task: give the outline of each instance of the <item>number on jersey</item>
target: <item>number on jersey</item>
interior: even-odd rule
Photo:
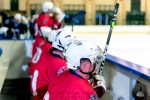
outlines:
[[[38,47],[36,48],[37,50],[35,54],[32,59],[33,64],[34,63],[37,63],[39,60],[41,56],[42,52],[41,48]]]

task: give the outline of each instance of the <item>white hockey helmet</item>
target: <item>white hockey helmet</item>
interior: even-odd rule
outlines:
[[[49,34],[51,34],[52,30],[51,28],[44,26],[43,25],[40,29],[42,33],[42,35],[44,38],[48,37]]]
[[[14,15],[14,19],[19,21],[20,23],[21,19],[21,14],[18,13]]]
[[[75,40],[75,36],[73,32],[67,30],[61,29],[55,31],[53,40],[52,47],[57,49],[61,51],[65,51],[64,50],[68,45],[69,44],[73,41]]]
[[[83,58],[88,58],[92,64],[97,63],[101,63],[104,59],[105,57],[101,49],[95,44],[91,42],[87,41],[80,41],[76,40],[72,42],[65,51],[64,53],[67,61],[67,64],[68,68],[73,69],[80,69],[80,60]]]
[[[42,5],[42,10],[43,12],[47,12],[48,10],[52,10],[53,6],[54,6],[52,2],[46,1],[47,2],[43,2]]]
[[[54,7],[52,11],[53,11],[53,13],[61,14],[61,12],[60,8],[56,7]]]

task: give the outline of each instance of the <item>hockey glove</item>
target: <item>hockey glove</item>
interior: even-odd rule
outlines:
[[[95,75],[93,80],[94,82],[93,83],[93,87],[95,91],[96,91],[99,98],[100,98],[105,94],[106,90],[105,80],[104,77],[97,74],[98,75]]]

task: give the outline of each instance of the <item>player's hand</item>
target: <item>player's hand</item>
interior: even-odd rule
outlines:
[[[95,91],[96,91],[99,98],[100,98],[105,94],[106,90],[105,80],[104,77],[97,74],[97,75],[94,76],[94,83],[93,87]]]

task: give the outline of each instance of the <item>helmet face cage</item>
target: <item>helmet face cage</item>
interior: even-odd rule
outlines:
[[[102,61],[104,61],[104,58],[103,53],[102,53],[99,51],[98,50],[96,55],[94,55],[96,56],[91,59],[89,59],[90,63],[93,64],[93,68],[94,67],[92,71],[92,72],[89,73],[93,73],[96,69],[97,71],[98,66],[101,65]],[[101,56],[101,54],[102,54],[102,55]]]
[[[92,64],[93,64],[97,63],[95,64],[101,63],[104,59],[105,57],[102,50],[101,50],[99,46],[95,47],[97,48],[92,48],[91,46],[91,51],[89,52],[88,51],[86,55],[90,56],[89,57],[90,60]],[[87,54],[91,54],[89,55]]]
[[[96,55],[93,59],[93,64],[94,64],[96,71],[97,69],[96,68],[99,68],[96,66],[100,66],[101,64],[105,59],[104,53],[103,52],[99,47],[98,45],[98,50]]]

